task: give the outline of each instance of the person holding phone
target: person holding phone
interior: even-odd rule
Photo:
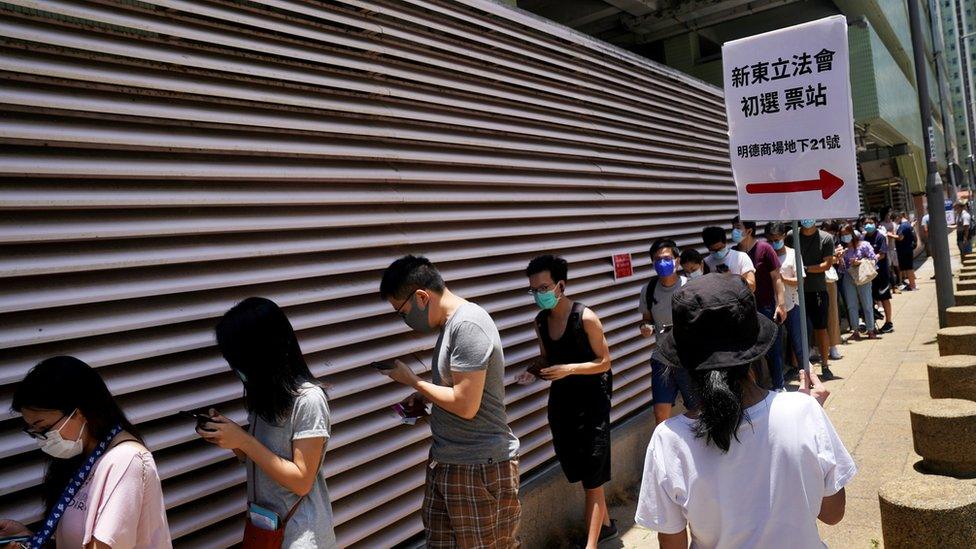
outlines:
[[[24,433],[36,441],[43,452],[52,458],[41,488],[45,510],[45,518],[39,531],[31,533],[23,524],[10,520],[0,520],[0,537],[31,536],[23,546],[40,547],[52,542],[58,547],[96,549],[132,547],[151,549],[172,547],[159,476],[152,455],[109,391],[99,374],[82,360],[69,356],[56,356],[38,363],[15,388],[12,403],[12,410],[20,413],[25,424]]]
[[[671,307],[671,298],[690,278],[678,274],[676,264],[681,257],[686,257],[685,252],[680,252],[675,241],[669,238],[662,238],[654,241],[648,251],[656,277],[651,278],[642,288],[638,304],[638,310],[642,318],[639,328],[641,336],[645,338],[661,337],[672,325]],[[670,417],[680,391],[686,409],[694,409],[696,406],[690,380],[686,373],[669,369],[656,360],[652,351],[650,362],[652,374],[652,406],[656,423],[659,424]],[[686,264],[692,265],[694,261],[692,257]]]
[[[432,382],[422,379],[400,360],[394,361],[395,368],[380,371],[394,381],[416,391],[409,401],[425,401],[433,404],[430,420],[432,443],[426,470],[426,487],[421,512],[428,547],[446,547],[502,549],[520,545],[517,534],[520,517],[518,452],[519,441],[508,425],[505,404],[505,359],[499,332],[488,311],[450,291],[435,265],[423,257],[408,255],[396,260],[383,272],[378,294],[411,330],[424,334],[436,334],[431,362]]]
[[[656,428],[648,445],[635,522],[657,532],[661,549],[687,549],[689,530],[693,547],[783,547],[818,549],[823,547],[816,520],[833,526],[843,520],[846,504],[845,487],[857,473],[857,466],[822,408],[828,393],[817,378],[801,373],[801,391],[780,393],[762,388],[756,383],[754,363],[763,359],[777,334],[777,324],[756,311],[755,297],[743,281],[728,275],[710,275],[688,283],[673,298],[674,328],[658,343],[659,359],[668,366],[689,371],[701,403],[698,411],[671,418]]]
[[[244,536],[251,535],[252,528],[267,530],[283,529],[282,547],[295,549],[308,547],[337,548],[330,498],[322,465],[331,427],[329,406],[324,388],[318,383],[306,364],[294,330],[286,315],[273,301],[258,297],[250,297],[237,304],[224,314],[215,329],[217,342],[223,357],[244,385],[245,404],[248,411],[249,429],[244,429],[214,409],[210,409],[211,420],[197,428],[197,433],[206,441],[232,451],[247,464],[248,525]]]
[[[611,462],[610,418],[612,381],[610,350],[599,317],[593,310],[567,296],[568,265],[565,259],[547,254],[532,259],[526,269],[530,293],[540,310],[535,319],[535,328],[545,366],[536,375],[528,371],[518,375],[517,382],[525,384],[541,379],[551,381],[547,408],[549,424],[556,456],[569,483],[581,483],[585,498],[583,519],[587,534],[583,547],[594,549],[602,542],[618,535],[616,524],[610,517],[603,487],[611,478]]]

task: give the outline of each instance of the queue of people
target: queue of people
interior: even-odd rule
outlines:
[[[779,460],[773,476],[801,479],[803,470],[820,466],[824,481],[793,494],[779,494],[769,502],[791,508],[802,536],[816,536],[815,518],[834,523],[843,515],[843,486],[855,469],[816,400],[802,395],[784,395],[787,356],[800,367],[799,323],[809,322],[821,356],[823,377],[830,377],[827,274],[835,265],[851,324],[857,315],[873,327],[873,307],[862,270],[882,272],[887,243],[867,219],[862,231],[846,223],[833,236],[806,219],[798,236],[779,223],[767,224],[761,237],[754,222],[732,219],[730,244],[724,227],[706,227],[701,234],[707,257],[692,248],[681,250],[673,239],[657,239],[648,250],[657,276],[641,289],[637,308],[641,315],[640,335],[658,339],[651,359],[653,410],[658,427],[649,447],[638,521],[662,532],[662,543],[680,544],[687,522],[702,547],[734,545],[778,537],[786,526],[757,515],[757,523],[729,529],[718,508],[692,496],[712,481],[730,489],[725,494],[750,493],[754,476],[725,467]],[[378,372],[415,391],[401,403],[406,408],[429,407],[432,438],[421,515],[428,547],[517,547],[519,543],[519,440],[508,425],[505,404],[505,357],[498,328],[486,309],[452,292],[436,267],[424,257],[408,255],[394,261],[383,273],[378,294],[413,332],[436,335],[429,382],[399,360],[377,365]],[[253,296],[230,308],[214,331],[222,356],[243,385],[249,425],[242,427],[213,407],[196,415],[196,433],[206,442],[232,452],[246,467],[247,509],[243,533],[244,547],[337,547],[324,465],[331,428],[328,394],[307,367],[293,327],[282,309],[268,299]],[[47,516],[39,532],[12,521],[0,521],[0,536],[22,536],[25,547],[43,547],[51,540],[63,547],[170,547],[171,543],[158,473],[151,454],[94,369],[73,357],[55,357],[38,364],[17,387],[12,407],[23,416],[26,431],[52,459],[44,485]],[[548,381],[548,416],[556,457],[568,482],[583,486],[580,546],[590,549],[618,534],[603,492],[611,477],[610,409],[613,379],[609,346],[597,312],[569,297],[569,263],[549,254],[534,258],[525,269],[528,291],[539,311],[534,321],[540,357],[515,379],[520,385]],[[778,446],[755,434],[758,427],[777,431],[802,423],[805,435]],[[823,399],[827,393],[816,376],[801,379],[803,391]],[[808,318],[799,316],[798,276],[803,276]],[[678,392],[690,412],[671,418]],[[802,274],[797,266],[797,250],[805,262]],[[740,426],[745,421],[753,426],[748,435]]]

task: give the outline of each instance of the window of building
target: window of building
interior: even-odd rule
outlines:
[[[721,59],[721,45],[699,34],[697,37],[698,49],[698,63],[704,63]]]

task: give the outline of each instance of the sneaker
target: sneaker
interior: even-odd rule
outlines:
[[[832,360],[839,360],[843,358],[842,356],[836,348],[832,346],[829,351],[829,359]]]
[[[877,335],[877,333],[872,331],[868,333],[868,339],[871,340],[876,340],[881,338]]]
[[[819,351],[814,349],[810,349],[809,353],[809,357],[811,362],[820,362],[821,358]]]
[[[861,321],[858,326],[858,331],[861,333],[866,333],[867,331],[867,327],[863,320]]]
[[[834,378],[834,375],[831,370],[827,367],[823,367],[822,369],[820,378],[823,380],[830,380]]]
[[[879,331],[881,333],[889,333],[893,332],[893,324],[890,322],[886,322],[881,328]]]
[[[859,331],[854,331],[848,341],[859,341],[862,339],[861,334]],[[866,332],[866,328],[865,326],[865,330]]]
[[[616,522],[614,519],[610,519],[610,526],[602,525],[598,542],[599,543],[618,537],[618,531]]]

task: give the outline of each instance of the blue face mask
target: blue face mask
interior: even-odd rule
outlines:
[[[841,236],[840,238],[843,243],[851,243],[853,239],[853,236],[849,234],[846,234]]]
[[[729,252],[728,245],[719,250],[712,252],[712,254],[716,259],[721,260],[725,259]]]
[[[876,229],[875,225],[871,223],[867,223],[869,224],[865,224],[864,228],[867,233],[874,233]]]
[[[816,225],[816,220],[814,219],[805,219],[800,221],[800,223],[803,228],[808,229],[812,228]]]
[[[774,240],[770,242],[774,250],[779,250],[783,248],[785,244],[785,240]]]
[[[734,243],[739,243],[744,239],[744,235],[741,229],[733,229],[731,234],[731,238]]]
[[[673,259],[669,258],[663,258],[654,261],[654,268],[658,276],[663,277],[671,276],[675,271],[675,263]]]

